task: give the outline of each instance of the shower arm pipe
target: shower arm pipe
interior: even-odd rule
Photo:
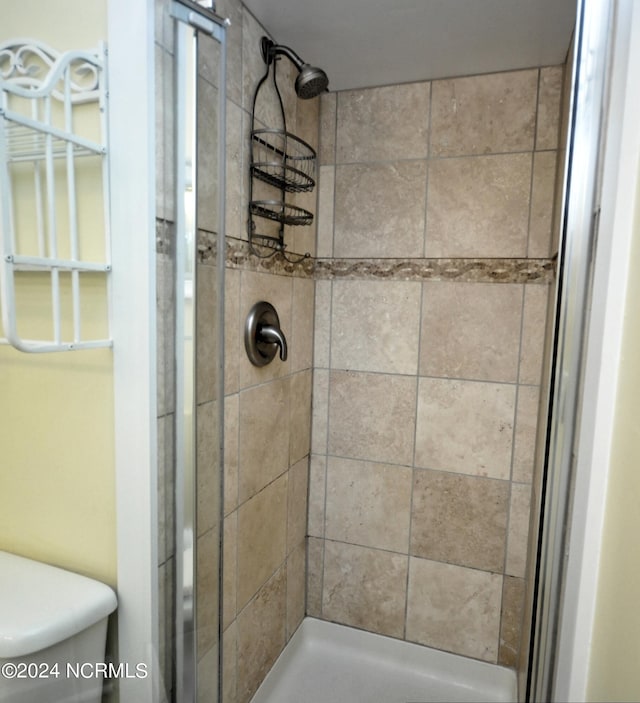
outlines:
[[[277,55],[285,55],[296,67],[300,71],[305,64],[299,55],[290,48],[282,45],[277,45],[267,37],[262,37],[261,42],[261,50],[264,61],[269,65]]]

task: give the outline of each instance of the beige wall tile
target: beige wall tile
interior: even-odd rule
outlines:
[[[175,594],[173,586],[173,577],[175,566],[173,557],[158,567],[158,629],[159,633],[158,662],[160,669],[160,681],[168,700],[170,698],[173,682],[174,641],[172,635],[173,631]]]
[[[156,346],[157,354],[157,413],[158,417],[175,411],[175,385],[174,381],[175,335],[176,300],[175,267],[173,259],[174,253],[163,253],[157,254],[156,263],[156,298],[157,332]],[[167,223],[158,226],[164,236],[170,236]]]
[[[312,617],[322,617],[322,584],[323,572],[324,550],[325,540],[309,537],[307,540],[307,593],[306,614]]]
[[[225,397],[224,404],[224,512],[225,516],[237,508],[238,502],[239,438],[239,394]]]
[[[538,385],[541,379],[547,312],[547,300],[549,287],[545,285],[526,285],[525,294],[523,325],[520,356],[520,383],[534,385]]]
[[[307,601],[306,614],[311,617],[318,618],[322,617],[322,579],[324,568],[324,540],[313,537],[307,537]]]
[[[198,196],[196,201],[197,219],[198,227],[211,232],[218,232],[221,226],[219,208],[218,137],[219,110],[218,103],[218,89],[202,78],[198,78],[197,127],[197,186]]]
[[[415,400],[416,388],[415,379],[409,377],[378,374],[335,371],[330,375],[329,422],[329,434],[328,441],[329,453],[333,455],[407,465],[411,465],[413,450],[413,438],[415,422]]]
[[[236,616],[237,592],[236,594],[237,574],[237,511],[235,511],[225,518],[224,523],[223,546],[223,594],[222,625],[223,629],[229,627]]]
[[[314,337],[314,368],[328,368],[330,355],[330,340],[332,284],[330,281],[318,280],[315,284],[315,314]]]
[[[536,152],[534,159],[528,250],[528,256],[532,258],[545,258],[550,256],[551,240],[551,230],[553,222],[553,215],[556,175],[556,152],[552,151]]]
[[[310,369],[313,364],[314,318],[314,281],[309,279],[293,278],[292,322],[290,338],[288,338],[289,352],[291,356],[291,369],[292,373],[305,369]]]
[[[215,399],[217,394],[217,384],[223,381],[219,378],[218,365],[218,346],[220,338],[220,323],[217,318],[218,274],[216,268],[212,266],[199,264],[197,268],[196,283],[197,288],[196,323],[196,402],[200,404]]]
[[[518,664],[518,657],[520,646],[520,636],[522,621],[524,598],[524,580],[505,575],[503,585],[502,610],[498,664],[515,668]]]
[[[308,532],[309,536],[318,537],[324,537],[325,531],[325,510],[326,478],[327,456],[312,454],[310,458],[309,477],[309,497],[308,520]]]
[[[229,18],[230,24],[226,29],[227,59],[226,69],[227,97],[238,105],[242,106],[242,27],[243,19],[242,4],[236,0],[219,0],[216,4],[216,10],[221,17]]]
[[[294,633],[304,618],[305,610],[305,600],[306,588],[305,583],[306,547],[304,538],[288,557],[286,565],[287,591],[286,636],[288,641]]]
[[[408,640],[445,650],[495,663],[497,659],[500,619],[502,576],[477,570],[415,558],[410,558],[406,636]]]
[[[562,228],[563,214],[563,210],[562,206],[564,194],[564,190],[563,185],[565,168],[567,157],[566,149],[557,151],[556,180],[554,190],[554,197],[553,216],[551,230],[550,252],[551,256],[555,256],[559,253],[560,237]]]
[[[294,464],[309,454],[310,448],[311,427],[312,373],[310,369],[291,376],[290,381],[290,422],[289,466]]]
[[[509,485],[507,481],[503,481],[431,471],[415,471],[411,533],[411,554],[415,556],[501,573],[504,564],[507,522],[509,506]]]
[[[224,632],[222,638],[223,653],[222,660],[222,703],[237,703],[236,689],[237,687],[237,621],[234,621]]]
[[[527,543],[529,527],[531,496],[531,484],[512,484],[506,564],[505,573],[512,576],[521,577],[525,576],[527,556]]]
[[[334,207],[335,185],[335,168],[332,164],[331,166],[321,166],[318,190],[317,219],[317,257],[322,258],[332,257],[333,252],[334,226]]]
[[[323,165],[335,163],[336,125],[337,93],[325,93],[320,96],[320,130],[319,163]]]
[[[208,402],[196,407],[197,425],[197,457],[196,464],[197,486],[196,494],[197,498],[197,532],[200,536],[206,531],[219,525],[221,475],[222,471],[219,447],[220,447],[219,407],[217,402]]]
[[[321,97],[309,99],[301,99],[296,97],[296,117],[295,134],[311,146],[317,153],[319,142],[319,130],[320,108]],[[293,84],[295,85],[295,76]]]
[[[225,205],[226,236],[241,239],[247,239],[247,230],[246,226],[247,214],[247,200],[244,188],[245,184],[244,171],[249,168],[248,157],[244,153],[244,136],[246,127],[243,122],[247,118],[245,113],[239,106],[227,100],[226,158]]]
[[[290,382],[288,378],[278,380],[243,391],[240,395],[239,468],[239,502],[243,502],[255,494],[289,467],[290,420],[289,409]]]
[[[217,697],[218,693],[218,662],[219,656],[217,642],[197,663],[197,683],[196,703],[207,703]]]
[[[289,554],[303,542],[307,532],[307,501],[308,491],[309,461],[306,457],[290,468],[288,482],[287,534],[287,554]]]
[[[540,394],[537,386],[520,386],[518,393],[514,452],[512,478],[516,482],[532,482],[536,443],[536,435]]]
[[[421,285],[415,282],[381,281],[334,281],[333,286],[333,296],[331,310],[331,368],[415,375],[417,370]]]
[[[219,572],[221,561],[219,550],[219,530],[213,529],[200,536],[197,541],[196,597],[198,605],[196,619],[196,638],[197,654],[199,658],[217,644],[219,625]]]
[[[268,486],[256,496],[238,508],[238,566],[237,607],[240,611],[284,560],[286,551],[287,498],[287,476],[285,475]]]
[[[538,70],[528,70],[434,81],[432,87],[431,156],[452,156],[533,150]]]
[[[237,621],[238,660],[237,691],[237,703],[248,703],[284,647],[286,640],[285,624],[286,620],[286,575],[283,567],[262,587],[254,599],[239,615]]]
[[[508,480],[510,474],[512,435],[515,411],[515,387],[510,385],[425,378],[420,378],[418,395],[418,411],[416,435],[416,466]]]
[[[406,161],[401,162],[361,165],[343,165],[336,168],[334,257],[419,257],[423,255],[424,219],[426,188],[426,161]]]
[[[306,253],[316,256],[316,236],[318,217],[318,189],[319,175],[316,162],[316,171],[315,176],[316,186],[313,190],[294,194],[287,197],[293,204],[315,214],[311,225],[290,227],[291,233],[291,251],[302,254]],[[312,147],[317,155],[318,149],[319,129],[320,98],[306,99],[296,99],[296,120],[295,131],[288,127],[294,134]],[[292,78],[291,86],[295,85],[295,77]]]
[[[313,453],[318,454],[326,454],[327,450],[328,424],[329,373],[328,371],[316,368],[313,373],[313,388],[312,427],[311,448]]]
[[[426,255],[430,257],[522,257],[526,255],[532,158],[529,153],[503,155],[430,161],[427,212]]]
[[[175,419],[173,415],[167,415],[157,419],[158,443],[158,469],[159,473],[158,480],[158,564],[162,564],[175,553],[174,495],[175,486],[174,477],[174,425]]]
[[[424,284],[420,354],[420,373],[424,375],[483,380],[513,382],[517,380],[519,343],[521,323],[523,286],[513,284],[498,285],[494,284],[453,282],[428,282]]]
[[[252,307],[256,302],[264,300],[271,303],[276,309],[280,322],[280,326],[287,339],[291,340],[292,320],[292,291],[293,281],[291,277],[243,271],[241,281],[240,327],[241,343],[239,367],[241,389],[256,384],[287,375],[291,369],[291,361],[289,357],[284,363],[277,356],[271,363],[263,367],[257,367],[252,365],[247,356],[244,347],[244,327],[246,319]]]
[[[218,87],[219,83],[218,71],[221,61],[220,43],[215,39],[210,36],[204,35],[198,42],[198,58],[197,73],[213,86]]]
[[[240,271],[227,268],[225,272],[224,329],[224,364],[225,368],[224,385],[224,394],[236,393],[239,388],[239,367],[241,354],[245,354],[244,348],[241,344],[240,297]]]
[[[404,467],[328,457],[327,480],[326,539],[334,540],[403,553],[408,552],[411,499],[412,469]]]
[[[325,548],[323,598],[323,616],[327,619],[389,636],[401,637],[403,633],[406,595],[407,557],[387,552],[352,545],[326,541]]]
[[[536,143],[536,149],[554,149],[558,148],[559,134],[561,101],[564,67],[560,66],[541,68],[540,73]]]
[[[428,140],[430,84],[426,81],[358,90],[341,91],[337,97],[337,138],[336,163],[384,161],[427,158]]]

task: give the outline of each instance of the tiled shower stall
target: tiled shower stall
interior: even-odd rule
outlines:
[[[312,443],[309,520],[309,614],[507,666],[516,666],[522,613],[532,475],[548,294],[562,67],[342,92],[322,97],[321,156]]]
[[[224,703],[247,703],[305,614],[517,668],[527,579],[527,549],[547,305],[553,287],[554,195],[560,148],[563,66],[331,93],[306,102],[296,99],[288,61],[278,66],[288,128],[319,151],[319,178],[315,193],[297,196],[299,204],[317,214],[313,227],[286,229],[288,251],[312,255],[298,263],[253,257],[247,245],[247,206],[250,115],[253,89],[265,70],[258,45],[265,31],[238,0],[218,0],[217,12],[232,19],[227,35],[227,117],[224,420],[224,483],[222,652]],[[159,346],[161,456],[172,457],[171,332],[172,287],[171,178],[158,183]],[[254,368],[243,351],[243,324],[252,303],[264,299],[274,304],[289,342],[289,359]],[[200,231],[198,358],[207,359],[217,295],[209,264],[211,232]],[[213,448],[205,444],[217,415],[211,397],[198,392],[199,463],[202,499],[214,501],[217,490],[205,468]],[[160,567],[164,592],[165,690],[171,691],[172,543],[161,529]],[[209,618],[217,600],[218,554],[207,546],[215,526],[199,523],[199,548],[211,554],[208,568],[199,569],[198,590]],[[157,55],[159,76],[171,71],[165,0],[158,0]],[[205,631],[199,644],[202,682],[211,681],[216,644]],[[171,471],[161,480],[161,521],[171,524]],[[158,134],[167,134],[171,93],[160,96]],[[171,146],[165,135],[159,154],[160,166],[171,161]],[[206,369],[198,368],[199,382],[209,383]],[[258,116],[267,120],[269,104]]]

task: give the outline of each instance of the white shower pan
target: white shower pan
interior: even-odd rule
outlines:
[[[517,700],[516,673],[509,669],[410,643],[311,618],[305,618],[250,703],[369,703],[451,703],[512,702]]]

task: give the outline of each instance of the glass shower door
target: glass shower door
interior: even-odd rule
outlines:
[[[174,2],[171,9],[174,20],[175,160],[175,284],[176,297],[175,378],[176,398],[175,427],[175,651],[174,701],[180,702],[219,701],[220,675],[220,629],[222,418],[222,298],[224,267],[224,161],[225,43],[224,20],[192,2]]]

